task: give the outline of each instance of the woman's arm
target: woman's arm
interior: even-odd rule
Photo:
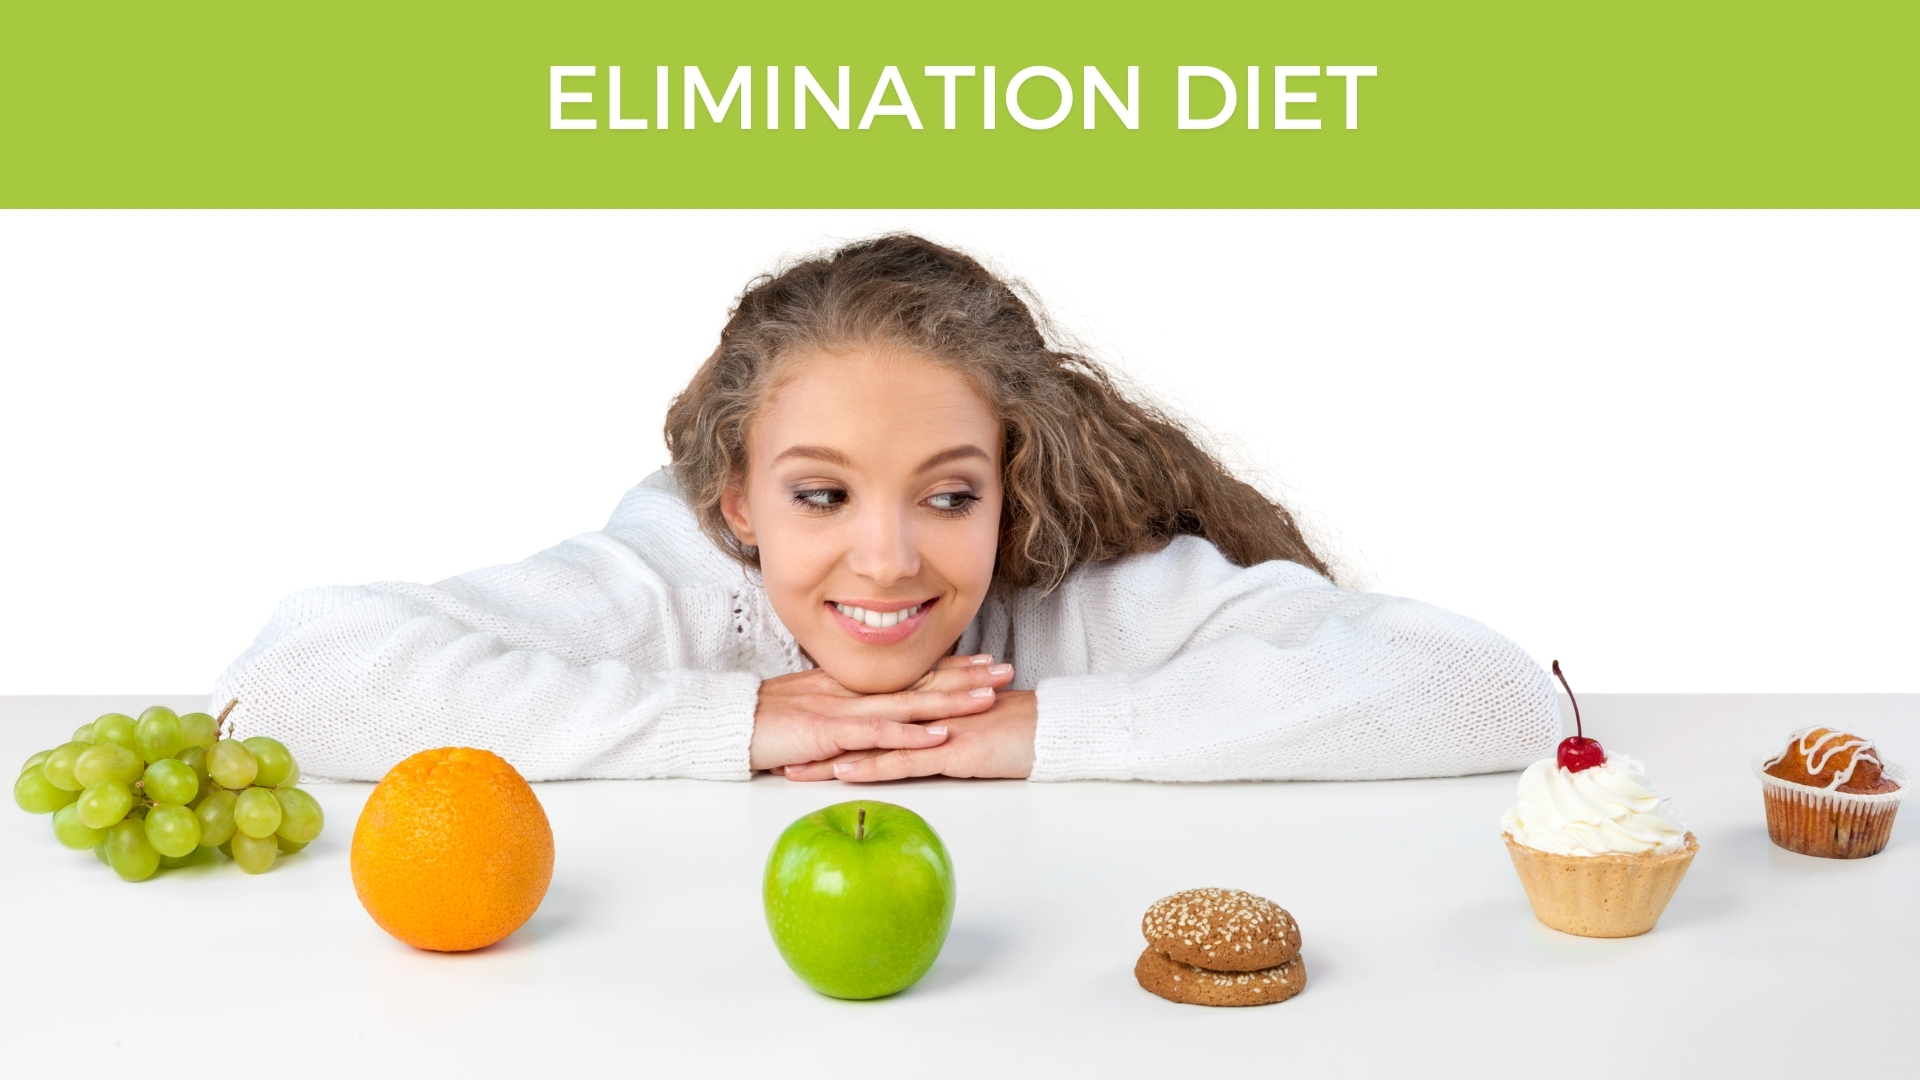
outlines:
[[[1273,779],[1371,779],[1456,775],[1518,768],[1551,752],[1559,733],[1559,711],[1547,675],[1514,644],[1474,621],[1418,601],[1340,590],[1310,570],[1288,562],[1236,568],[1205,542],[1182,537],[1161,552],[1084,567],[1049,597],[1016,597],[1001,630],[981,645],[1010,654],[1020,671],[1015,687],[1037,686],[1037,696],[1004,693],[989,714],[950,722],[949,742],[932,749],[847,755],[834,775],[847,780],[887,779],[905,775],[1030,775],[1034,780],[1127,779],[1182,781]]]
[[[398,583],[302,590],[283,600],[254,644],[217,682],[215,703],[237,697],[236,726],[244,734],[273,734],[293,747],[311,773],[345,779],[377,779],[396,762],[423,748],[471,744],[496,751],[532,779],[619,776],[745,777],[759,674],[728,669],[716,642],[734,623],[730,598],[722,587],[673,588],[631,548],[605,533],[576,538],[518,563],[484,570],[429,586]],[[709,636],[698,632],[703,619],[715,627]]]
[[[1548,675],[1513,643],[1470,619],[1418,601],[1336,589],[1317,574],[1289,562],[1237,569],[1205,542],[1183,537],[1161,552],[1089,568],[1050,608],[1029,615],[1048,629],[1034,657],[1015,617],[1021,667],[1039,679],[1034,779],[1129,778],[1158,780],[1367,779],[1458,775],[1518,768],[1551,752],[1561,723]]]

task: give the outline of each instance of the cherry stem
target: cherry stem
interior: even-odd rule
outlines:
[[[1551,667],[1552,673],[1562,684],[1566,691],[1573,706],[1576,716],[1576,736],[1584,737],[1577,701],[1556,659],[1552,663]]]
[[[864,840],[866,812],[865,808],[860,808],[857,813],[856,840]]]
[[[237,697],[230,700],[222,710],[216,720],[216,732],[218,737],[225,738],[225,723],[229,715],[237,705],[238,701]]]

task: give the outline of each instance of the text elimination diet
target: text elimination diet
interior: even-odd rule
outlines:
[[[995,130],[1003,116],[1017,126],[1040,131],[1059,127],[1077,116],[1081,128],[1094,131],[1103,122],[1133,131],[1141,128],[1140,66],[1130,66],[1112,79],[1097,66],[1084,66],[1077,81],[1057,68],[1032,65],[1004,75],[993,65],[925,66],[918,99],[897,66],[884,66],[871,86],[856,87],[851,66],[817,74],[807,66],[717,69],[711,77],[699,66],[654,66],[651,79],[624,74],[620,66],[554,65],[549,69],[549,127],[558,130],[685,130],[735,123],[740,130],[816,129],[871,130],[876,124],[924,131],[931,121],[947,131],[967,127]],[[1320,118],[1290,114],[1293,108],[1344,98],[1345,129],[1360,128],[1361,80],[1378,76],[1377,65],[1257,65],[1233,70],[1197,65],[1176,67],[1173,113],[1178,130],[1214,130],[1238,121],[1255,130],[1318,130],[1323,126]]]

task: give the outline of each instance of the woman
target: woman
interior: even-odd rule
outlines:
[[[284,600],[256,642],[218,682],[215,702],[239,698],[238,726],[287,741],[315,775],[372,780],[414,750],[457,743],[498,751],[531,779],[675,776],[742,780],[763,769],[797,780],[871,781],[918,775],[1179,780],[1380,778],[1461,774],[1521,767],[1551,751],[1560,721],[1546,675],[1513,644],[1469,620],[1418,602],[1338,589],[1286,510],[1232,476],[1161,411],[1126,398],[1090,360],[1048,347],[1041,322],[1017,293],[967,256],[908,235],[852,244],[753,283],[734,308],[717,348],[669,410],[665,432],[673,463],[626,494],[606,527],[529,558],[428,586],[396,583],[304,590]]]

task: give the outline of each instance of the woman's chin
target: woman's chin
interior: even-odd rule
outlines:
[[[872,657],[823,656],[810,651],[810,655],[823,671],[846,689],[863,694],[891,693],[909,689],[925,675],[939,659],[939,652],[930,657],[912,656]]]
[[[896,692],[908,689],[926,673],[924,667],[916,673],[903,673],[892,670],[878,670],[866,665],[855,665],[849,670],[842,665],[823,665],[821,669],[846,689],[863,694],[879,694]]]

